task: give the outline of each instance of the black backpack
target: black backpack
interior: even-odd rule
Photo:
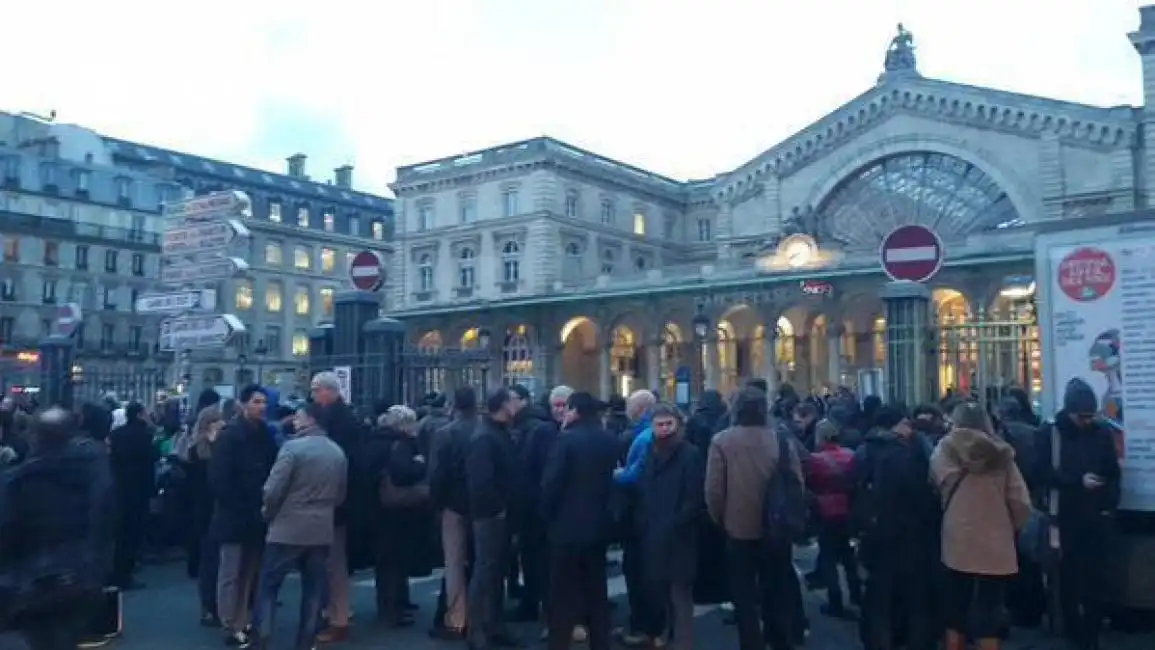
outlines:
[[[767,482],[764,495],[762,516],[764,536],[771,541],[783,543],[793,543],[805,536],[807,528],[807,512],[805,490],[801,477],[796,475],[792,466],[792,446],[788,439],[789,433],[778,429],[777,433],[779,453],[775,471]]]

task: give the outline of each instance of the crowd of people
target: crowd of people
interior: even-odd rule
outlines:
[[[732,397],[705,390],[690,418],[645,389],[607,402],[560,385],[534,400],[522,385],[430,395],[417,407],[383,404],[367,417],[342,400],[337,375],[324,371],[313,377],[309,401],[285,406],[275,390],[252,384],[229,401],[208,390],[187,410],[172,401],[151,411],[136,403],[85,406],[78,414],[5,402],[0,407],[0,624],[25,636],[33,650],[72,649],[85,640],[95,601],[109,584],[123,590],[144,588],[133,576],[160,497],[177,500],[175,534],[186,544],[189,576],[196,580],[203,626],[221,629],[225,647],[269,648],[283,580],[292,572],[300,573],[301,597],[295,647],[305,650],[351,638],[350,575],[373,570],[378,618],[390,628],[414,625],[417,607],[409,598],[409,580],[444,566],[431,636],[476,650],[521,646],[507,622],[541,622],[541,640],[554,650],[579,642],[607,650],[613,638],[629,647],[690,649],[695,604],[731,604],[739,649],[785,650],[805,645],[809,629],[803,591],[826,590],[821,615],[857,620],[865,650],[998,648],[1012,626],[1040,626],[1055,595],[1062,629],[1076,650],[1096,650],[1104,617],[1103,554],[1119,492],[1119,465],[1109,430],[1098,422],[1095,393],[1074,379],[1053,422],[1039,422],[1023,392],[1012,390],[994,407],[957,398],[912,409],[842,390],[821,398],[800,396],[787,384],[770,394],[765,381],[752,380]],[[624,626],[614,630],[607,588],[607,550],[620,546],[627,593]],[[806,540],[818,540],[817,569],[805,576],[795,570],[794,553]],[[1046,552],[1057,534],[1063,553]]]

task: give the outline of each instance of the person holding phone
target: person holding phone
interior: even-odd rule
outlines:
[[[1083,379],[1075,378],[1067,384],[1062,408],[1051,425],[1042,427],[1037,456],[1039,482],[1044,494],[1058,497],[1057,516],[1061,550],[1059,575],[1064,633],[1078,650],[1098,650],[1103,622],[1107,572],[1104,563],[1109,551],[1112,516],[1119,503],[1121,470],[1110,425],[1098,418],[1098,400],[1093,389]],[[1057,465],[1052,463],[1052,445],[1059,445]]]

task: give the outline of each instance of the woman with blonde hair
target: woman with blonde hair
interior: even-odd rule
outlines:
[[[998,650],[1000,643],[999,636],[1003,629],[1004,591],[1008,579],[1018,573],[1016,538],[1029,519],[1031,503],[1027,486],[1014,460],[1013,447],[995,435],[989,416],[980,403],[968,402],[956,407],[952,414],[953,427],[937,446],[931,458],[931,479],[942,497],[943,507],[942,540],[942,560],[946,568],[945,592],[946,616],[945,650],[965,650],[968,637],[976,640],[979,650]]]

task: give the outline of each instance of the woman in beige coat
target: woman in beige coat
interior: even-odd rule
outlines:
[[[1014,461],[1014,453],[1009,444],[995,436],[989,416],[980,404],[966,403],[957,407],[952,414],[954,427],[939,443],[931,457],[931,479],[943,498],[942,560],[946,567],[945,596],[947,630],[944,650],[965,650],[968,636],[976,640],[979,650],[998,650],[1006,579],[1018,573],[1016,549],[1017,532],[1028,522],[1031,504],[1026,484]]]

